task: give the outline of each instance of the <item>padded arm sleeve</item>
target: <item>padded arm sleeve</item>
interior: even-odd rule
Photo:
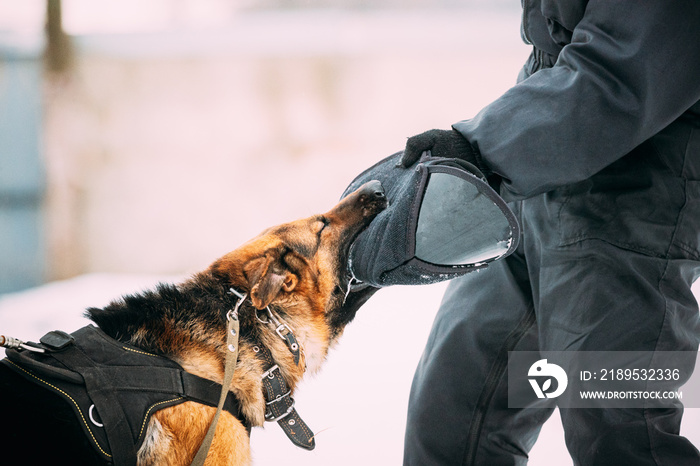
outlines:
[[[573,32],[572,42],[563,48],[554,67],[542,70],[519,83],[481,111],[474,119],[459,122],[452,126],[464,135],[479,152],[485,165],[503,178],[501,193],[507,200],[522,199],[571,183],[586,179],[620,158],[671,123],[700,99],[700,2],[696,0],[652,0],[641,2],[618,0],[592,0],[588,4],[585,14]]]

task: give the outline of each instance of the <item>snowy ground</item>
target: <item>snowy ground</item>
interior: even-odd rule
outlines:
[[[296,397],[298,412],[317,434],[317,448],[312,452],[303,451],[293,446],[275,424],[252,432],[252,446],[256,465],[268,465],[283,462],[294,465],[397,465],[401,463],[405,412],[413,371],[419,358],[445,284],[424,287],[395,287],[382,290],[365,306],[328,359],[328,363],[320,375],[303,383]],[[178,281],[180,277],[167,277],[120,275],[86,275],[67,281],[51,283],[28,291],[0,296],[0,333],[28,340],[36,340],[47,331],[54,329],[72,331],[88,323],[81,315],[86,307],[104,305],[119,295],[151,287],[159,281]],[[544,427],[537,444],[531,454],[530,464],[537,466],[571,465],[564,443],[560,422],[556,413]],[[700,409],[687,409],[682,433],[700,446]]]

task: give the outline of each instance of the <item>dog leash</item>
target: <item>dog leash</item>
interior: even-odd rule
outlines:
[[[230,291],[239,297],[235,307],[227,313],[227,341],[226,343],[228,351],[225,358],[225,367],[224,376],[222,384],[222,390],[216,412],[213,419],[193,461],[191,466],[203,466],[212,443],[215,434],[218,421],[228,394],[238,357],[238,343],[239,327],[238,310],[247,297],[246,293],[241,294],[231,287]]]

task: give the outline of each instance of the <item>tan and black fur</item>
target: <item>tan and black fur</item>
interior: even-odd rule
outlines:
[[[265,405],[261,379],[264,366],[251,347],[260,343],[268,348],[292,392],[305,373],[318,371],[329,350],[360,307],[373,294],[374,288],[348,293],[348,250],[353,240],[387,204],[379,182],[369,182],[326,213],[270,228],[242,246],[217,260],[208,269],[177,285],[160,285],[155,290],[124,297],[102,309],[90,308],[87,314],[102,330],[113,338],[174,360],[188,372],[221,383],[223,379],[226,333],[225,313],[235,305],[237,298],[228,291],[232,287],[249,295],[239,311],[240,325],[239,358],[230,388],[240,402],[244,416],[254,427],[264,424]],[[150,419],[145,438],[138,452],[138,465],[157,464],[180,465],[190,464],[212,419],[215,408],[189,401],[157,411]],[[206,465],[241,465],[251,463],[248,433],[241,421],[224,411],[221,417]],[[271,327],[260,322],[255,312],[268,306],[292,329],[301,348],[300,364],[295,364],[289,349]]]

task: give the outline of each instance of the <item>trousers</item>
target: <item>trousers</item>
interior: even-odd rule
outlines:
[[[697,351],[700,338],[700,315],[690,286],[700,275],[700,135],[697,122],[679,120],[610,166],[585,181],[562,187],[511,205],[522,225],[522,240],[516,253],[483,269],[452,281],[447,289],[414,376],[408,407],[404,452],[404,465],[524,465],[544,422],[553,414],[556,400],[544,400],[526,409],[508,408],[506,371],[508,351]],[[575,465],[699,465],[699,450],[679,434],[682,412],[681,407],[664,409],[560,409],[567,447]]]

